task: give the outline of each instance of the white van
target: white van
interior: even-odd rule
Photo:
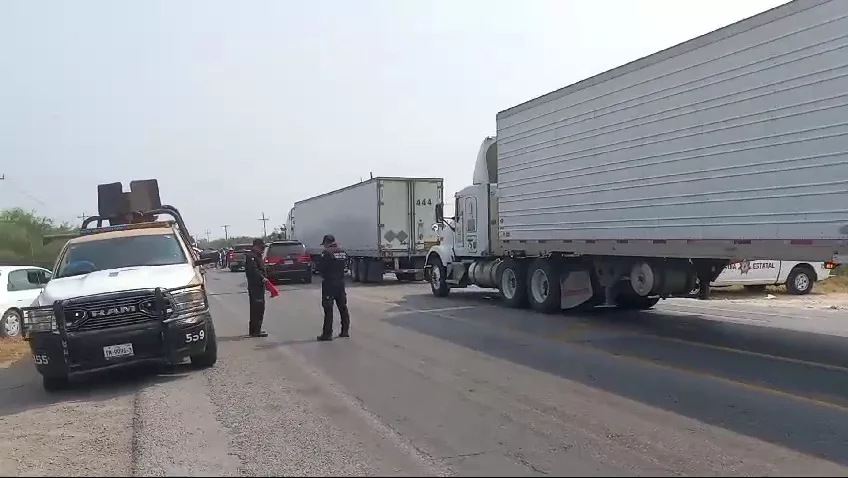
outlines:
[[[785,285],[789,293],[797,295],[803,295],[812,291],[814,283],[829,277],[831,271],[836,265],[832,263],[821,262],[811,263],[803,262],[768,260],[756,260],[754,261],[745,261],[729,264],[711,285],[715,287],[741,285],[749,289],[762,289],[770,285]]]

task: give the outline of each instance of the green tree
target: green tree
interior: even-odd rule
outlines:
[[[51,269],[58,254],[66,241],[60,240],[43,244],[43,238],[48,235],[75,232],[75,228],[66,223],[58,224],[51,218],[39,216],[34,212],[28,212],[19,208],[0,210],[0,264],[10,264],[35,265]]]

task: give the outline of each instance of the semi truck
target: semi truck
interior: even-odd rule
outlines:
[[[731,262],[758,260],[845,262],[848,253],[848,7],[843,0],[798,0],[497,113],[497,136],[486,138],[479,149],[472,184],[456,193],[454,217],[444,218],[443,204],[435,207],[440,243],[429,250],[424,272],[434,295],[444,298],[452,288],[474,286],[499,289],[503,304],[546,312],[603,305],[646,310],[665,297],[709,296],[709,286]]]
[[[443,202],[443,178],[376,177],[358,183],[295,203],[288,215],[287,223],[292,239],[302,242],[315,261],[322,251],[321,241],[325,234],[332,234],[350,258],[349,268],[352,279],[357,282],[380,282],[386,272],[393,272],[399,281],[422,280],[426,256],[430,248],[438,242],[438,236],[431,226],[436,222],[435,205]]]

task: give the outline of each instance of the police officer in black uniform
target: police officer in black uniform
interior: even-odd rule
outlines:
[[[267,281],[266,272],[262,255],[266,246],[262,239],[257,238],[253,240],[252,249],[245,254],[245,271],[247,282],[248,293],[250,304],[249,335],[252,337],[267,337],[268,334],[262,330],[265,308],[265,282]]]
[[[322,305],[324,312],[324,317],[322,334],[316,338],[320,341],[332,341],[333,317],[333,308],[334,302],[339,311],[341,320],[341,332],[338,337],[349,337],[350,320],[345,289],[344,274],[347,257],[346,253],[339,248],[333,235],[328,234],[323,237],[322,244],[324,250],[318,261],[318,271],[323,276],[322,287]]]

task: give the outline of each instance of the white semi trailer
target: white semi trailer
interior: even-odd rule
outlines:
[[[848,251],[848,2],[841,0],[798,0],[498,113],[497,137],[484,140],[477,158],[472,185],[455,194],[455,216],[436,223],[443,242],[430,250],[424,272],[435,296],[447,296],[450,289],[472,285],[499,289],[505,304],[547,312],[605,304],[634,309],[648,309],[664,297],[687,296],[700,286],[704,298],[711,283],[731,261],[760,259],[846,262]]]
[[[340,189],[297,202],[289,213],[287,224],[293,238],[305,244],[309,253],[316,258],[322,251],[321,243],[324,234],[332,234],[350,258],[350,272],[354,281],[374,282],[381,281],[385,272],[393,272],[399,281],[421,280],[426,256],[430,247],[438,242],[438,236],[431,227],[437,221],[434,206],[443,202],[443,179],[432,178],[377,177]]]

